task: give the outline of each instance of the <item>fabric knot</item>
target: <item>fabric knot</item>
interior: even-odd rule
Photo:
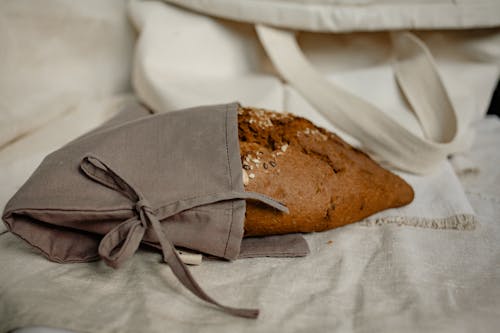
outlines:
[[[148,202],[140,192],[105,163],[97,157],[89,155],[83,158],[80,169],[91,179],[122,194],[135,203],[134,208],[137,215],[121,223],[108,232],[103,238],[99,246],[99,253],[104,261],[112,267],[117,268],[121,263],[134,254],[143,240],[146,230],[151,229],[160,244],[163,254],[163,260],[168,263],[174,274],[184,286],[201,299],[217,306],[227,312],[237,316],[248,318],[257,318],[259,311],[255,309],[243,309],[225,306],[217,302],[203,291],[179,256],[172,242],[167,238],[162,229],[160,222]]]
[[[140,215],[143,211],[148,211],[146,212],[152,213],[153,211],[148,201],[147,200],[142,198],[143,199],[139,199],[135,204],[135,208],[136,212]]]

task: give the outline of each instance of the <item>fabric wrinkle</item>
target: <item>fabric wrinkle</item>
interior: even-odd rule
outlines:
[[[219,307],[223,310],[234,315],[249,318],[257,318],[259,311],[255,309],[240,309],[228,307],[220,304],[205,293],[191,275],[186,265],[182,261],[171,243],[163,232],[159,222],[148,202],[137,189],[131,186],[122,178],[109,166],[105,164],[102,160],[94,156],[88,156],[83,159],[82,165],[86,161],[95,165],[96,162],[107,171],[119,186],[114,190],[122,191],[128,198],[137,200],[134,205],[141,226],[141,230],[139,235],[135,232],[136,228],[131,231],[131,226],[126,231],[126,235],[119,233],[114,243],[121,247],[116,255],[112,254],[110,250],[101,246],[104,241],[115,236],[115,231],[125,225],[129,220],[124,222],[104,236],[100,246],[100,255],[109,266],[117,268],[137,250],[144,234],[145,229],[151,227],[156,235],[161,247],[163,255],[163,260],[167,263],[181,283],[197,296],[202,299]],[[92,179],[105,186],[109,186],[109,183],[101,181],[101,178],[93,176]],[[88,175],[88,170],[84,168],[85,175]],[[124,235],[126,238],[122,245]]]

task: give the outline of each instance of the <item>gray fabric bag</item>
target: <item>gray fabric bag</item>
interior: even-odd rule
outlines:
[[[174,246],[182,247],[220,258],[231,260],[241,257],[270,256],[302,256],[308,254],[308,247],[301,235],[249,239],[242,247],[245,213],[245,200],[258,200],[270,208],[286,213],[288,209],[284,205],[259,193],[245,192],[242,179],[242,169],[239,151],[237,116],[238,103],[199,107],[179,111],[153,115],[144,107],[135,104],[99,128],[77,139],[46,157],[39,167],[6,206],[3,217],[8,229],[38,249],[50,260],[63,263],[103,259],[109,266],[118,267],[137,250],[141,243],[162,249],[163,257],[182,284],[196,295],[232,314],[252,318],[258,317],[258,310],[233,308],[221,305],[204,293],[180,258]]]

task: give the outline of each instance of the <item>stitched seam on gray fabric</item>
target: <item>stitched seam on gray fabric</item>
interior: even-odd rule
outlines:
[[[229,182],[231,190],[232,192],[233,190],[232,175],[231,170],[231,166],[229,154],[228,141],[228,119],[229,113],[228,106],[226,103],[225,109],[226,107],[225,118],[225,138],[226,152],[227,162],[229,177]],[[224,256],[226,255],[231,235],[234,222],[234,216],[233,212],[234,208],[234,203],[235,202],[231,201],[231,206],[230,225],[224,251]]]
[[[25,210],[34,211],[47,211],[49,212],[54,211],[71,212],[75,211],[80,212],[96,212],[103,213],[114,212],[118,212],[123,211],[124,213],[135,209],[132,207],[122,207],[124,208],[98,210],[94,209],[86,209],[88,208],[83,209],[73,208],[64,209],[50,208],[51,209],[43,208],[17,208],[8,212],[17,212]],[[207,196],[211,196],[220,194],[226,192],[210,192],[212,193],[207,193],[192,197],[188,197],[177,200],[161,206],[152,210],[156,212],[160,210],[165,209],[179,202],[184,201],[192,200],[200,198]],[[229,209],[223,208],[212,208],[219,210],[227,210]],[[196,207],[190,208],[195,209]]]
[[[267,251],[265,255],[284,254],[291,254],[300,253],[292,250],[270,250],[272,251]],[[246,250],[244,254],[247,255],[258,255],[263,253],[256,250],[257,251],[252,251]],[[299,252],[302,253],[304,252]]]
[[[195,196],[193,197],[189,197],[177,200],[164,205],[158,208],[152,210],[156,213],[160,210],[166,209],[171,206],[183,201],[188,201],[200,198],[212,196],[224,193],[227,193],[225,192],[211,192],[213,193],[208,193],[200,195]],[[222,199],[219,201],[231,200],[240,199],[238,198],[235,198],[231,199],[226,199],[222,200]],[[206,205],[207,204],[203,204],[199,206]]]
[[[247,192],[232,191],[235,196],[229,199],[221,199],[217,202],[229,200],[243,200],[247,198],[253,199],[255,200],[259,200],[259,196],[265,197],[265,198],[278,204],[282,204],[280,202],[272,198],[262,194],[254,192]],[[167,209],[170,206],[177,204],[178,202],[194,200],[195,199],[206,197],[220,195],[228,192],[213,192],[199,195],[192,197],[183,198],[169,203],[159,207],[160,208],[152,209],[157,212],[163,209]],[[251,196],[252,193],[257,194],[257,196]],[[198,206],[206,205],[207,204],[202,204]],[[222,208],[213,208],[216,209],[224,209]],[[199,207],[195,206],[193,207]]]
[[[232,178],[231,164],[230,161],[228,143],[228,120],[229,114],[228,105],[226,105],[225,120],[225,140],[226,152],[227,162],[229,177],[229,182],[231,190],[232,191],[234,191],[233,187]]]
[[[97,261],[100,257],[99,255],[89,256],[83,257],[85,258],[71,259],[67,260],[56,256],[50,256],[48,253],[38,246],[34,244],[20,235],[11,231],[11,233],[18,237],[35,248],[42,253],[45,257],[51,261],[60,263],[79,262]]]
[[[94,261],[97,261],[101,259],[100,255],[91,256],[87,256],[82,258],[78,257],[78,258],[63,259],[59,257],[55,256],[50,256],[45,252],[36,246],[28,242],[31,245],[40,250],[49,261],[60,263],[82,263]]]
[[[260,252],[254,252],[246,251],[243,256],[237,258],[240,259],[248,259],[252,258],[248,256],[256,256],[253,258],[264,257],[288,256],[291,258],[294,258],[307,255],[307,252],[281,251],[271,252],[267,252],[264,254]]]
[[[205,205],[203,205],[198,207],[203,207],[203,208],[199,208],[195,207],[191,208],[188,210],[182,212],[183,214],[186,213],[193,213],[198,212],[207,213],[211,213],[214,211],[212,210],[223,211],[229,211],[233,209],[231,208],[212,208],[212,207],[209,209],[204,208]]]
[[[83,213],[88,212],[108,213],[117,212],[125,212],[134,211],[134,207],[122,207],[124,208],[112,209],[95,210],[87,209],[80,209],[74,208],[64,209],[30,208],[17,208],[14,210],[7,211],[10,213],[22,211],[24,210],[28,211],[57,211],[66,212],[79,211]],[[177,200],[161,206],[158,208],[152,209],[156,215],[160,210],[167,210],[171,206],[176,204],[179,202],[193,200],[207,196],[212,196],[222,194],[227,192],[212,192],[192,197],[184,198]],[[232,200],[244,200],[244,198],[239,198],[237,196],[231,199],[222,199],[219,201]],[[214,208],[212,209],[224,210],[228,210],[223,208]],[[247,193],[245,192],[239,192],[235,191],[234,194],[241,193]],[[271,198],[268,198],[278,203],[279,202]],[[198,206],[194,206],[189,209],[193,209]],[[207,205],[205,204],[201,204],[200,206]],[[160,219],[166,218],[165,216]]]
[[[93,212],[103,213],[114,212],[129,212],[130,210],[134,210],[133,208],[129,208],[123,207],[125,208],[112,209],[100,210],[88,209],[84,209],[70,208],[66,209],[48,208],[50,209],[44,208],[17,208],[14,210],[10,210],[5,213],[18,213],[21,211],[38,211],[51,212],[55,211],[68,212],[80,212],[84,213]]]
[[[11,213],[19,213],[25,211],[32,211],[55,212],[79,212],[86,213],[91,212],[102,213],[123,212],[127,212],[134,211],[134,207],[129,208],[122,208],[110,210],[103,210],[81,209],[63,209],[49,208],[51,209],[43,208],[17,208],[14,210],[10,210],[6,212],[6,214]],[[202,204],[201,206],[196,206],[188,210],[195,210],[201,212],[210,212],[213,210],[222,211],[226,211],[232,208],[224,208],[210,207],[210,209],[205,209]],[[160,208],[154,210],[159,210],[166,206],[160,206]],[[198,198],[198,196],[194,198],[188,198],[187,200]],[[217,194],[217,193],[208,194],[208,195]],[[167,206],[172,204],[174,204],[170,202]],[[204,196],[199,196],[200,197]]]
[[[224,256],[226,255],[228,247],[230,241],[230,237],[232,233],[232,229],[234,224],[234,203],[232,200],[231,204],[230,221],[230,225],[225,247],[224,252]]]
[[[98,255],[96,256],[90,256],[82,258],[74,259],[62,259],[58,257],[49,257],[50,262],[51,261],[55,261],[50,259],[54,259],[58,260],[57,263],[83,263],[95,261],[98,261],[102,258]]]

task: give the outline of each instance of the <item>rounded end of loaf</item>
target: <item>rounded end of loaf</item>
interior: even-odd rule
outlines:
[[[242,107],[239,111],[238,123],[239,127],[240,151],[243,169],[245,189],[265,194],[287,204],[291,214],[283,214],[271,208],[253,201],[247,201],[247,207],[245,225],[245,236],[257,236],[290,233],[323,231],[359,221],[375,213],[386,209],[400,207],[411,202],[415,196],[412,187],[398,176],[380,166],[365,153],[349,145],[336,135],[316,126],[306,119],[289,114],[273,112],[260,109]]]

